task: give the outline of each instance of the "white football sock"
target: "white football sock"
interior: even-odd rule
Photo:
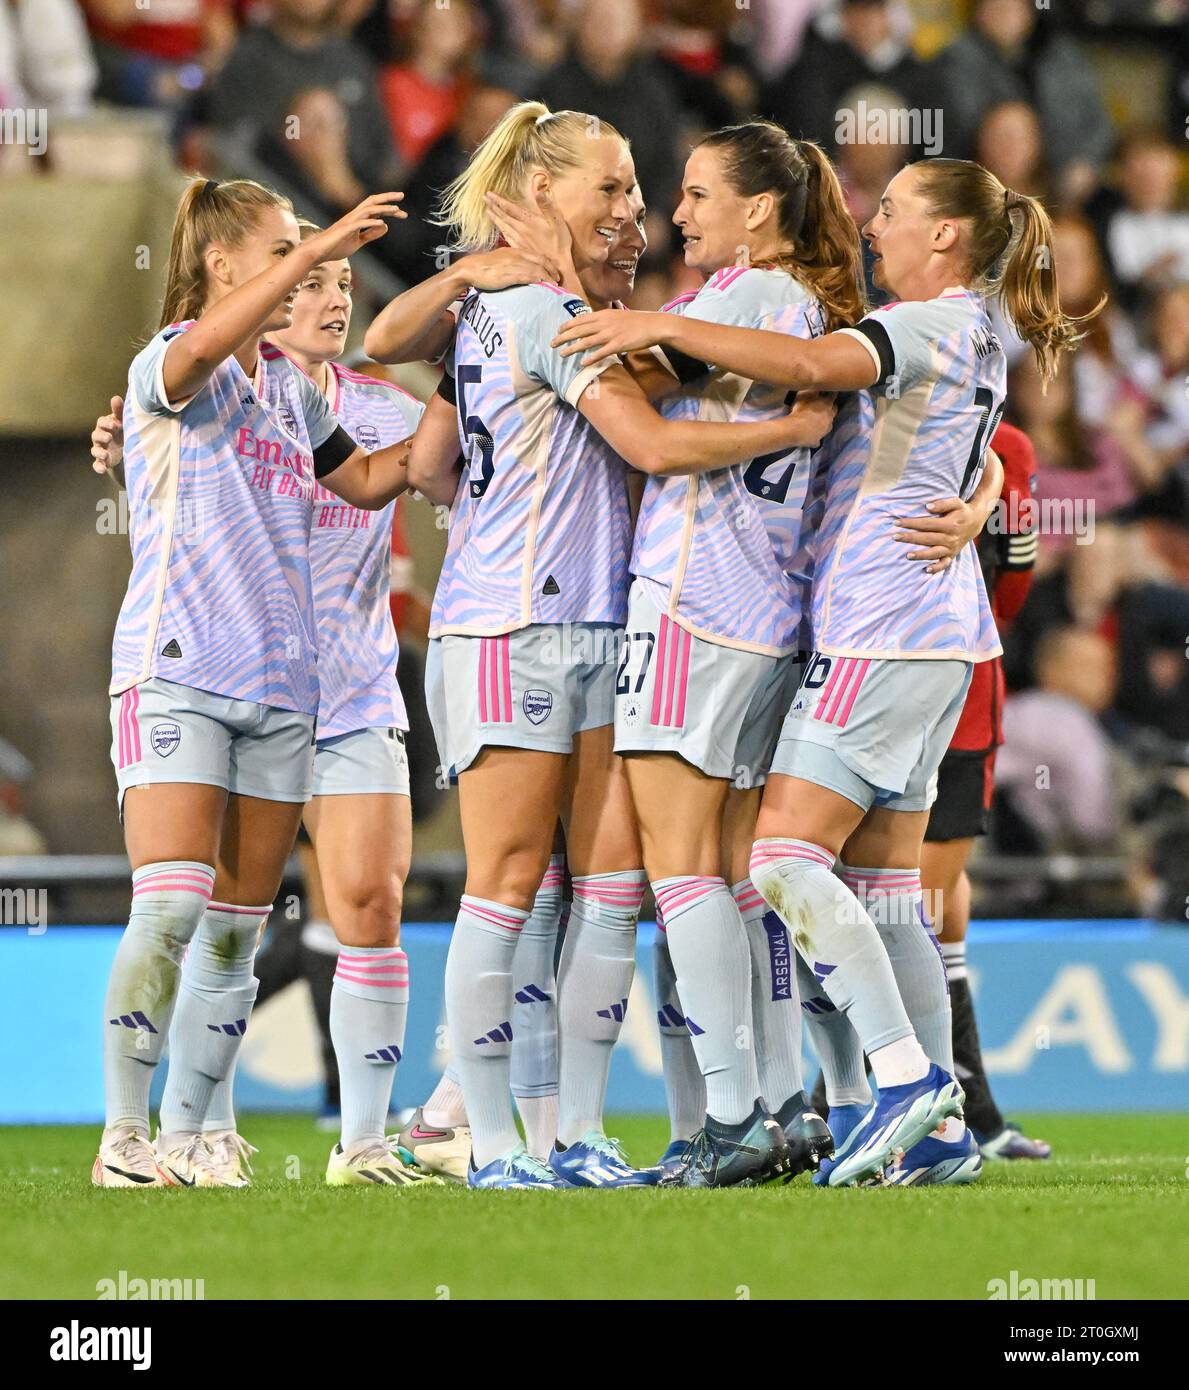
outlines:
[[[801,1055],[802,1041],[801,1011],[795,969],[797,955],[786,927],[748,878],[733,885],[731,890],[746,930],[751,959],[751,998],[761,1092],[769,1112],[776,1113],[792,1096],[804,1090]]]
[[[364,1142],[383,1140],[397,1065],[403,1052],[409,992],[408,956],[399,946],[367,948],[341,946],[331,996],[330,1027],[340,1079],[342,1146],[344,1151]]]
[[[454,1063],[463,1091],[466,1112],[472,1132],[472,1161],[478,1169],[514,1151],[522,1143],[515,1121],[510,1090],[510,1047],[512,1039],[512,961],[520,932],[530,913],[525,910],[464,894],[461,901],[447,961],[445,984],[445,999]]]
[[[695,1053],[705,1082],[708,1114],[726,1124],[740,1124],[751,1115],[760,1093],[751,1010],[751,962],[745,929],[734,901],[721,876],[677,876],[656,881],[651,885],[664,918],[670,954]]]
[[[821,846],[789,838],[766,838],[755,841],[751,863],[753,882],[789,928],[817,982],[836,1008],[846,1013],[872,1063],[879,1086],[904,1083],[884,1078],[903,1075],[903,1082],[921,1079],[928,1073],[929,1061],[913,1034],[885,948],[876,927],[853,893],[831,871],[835,857]],[[885,1076],[876,1068],[876,1058],[882,1056]]]
[[[646,880],[643,870],[626,871],[574,877],[571,913],[559,971],[559,1044],[560,1048],[558,1138],[565,1146],[575,1142],[590,1130],[602,1131],[604,1102],[612,1052],[625,1018],[635,967],[636,925]]]
[[[192,861],[159,861],[134,870],[131,913],[110,970],[104,1009],[104,1063],[106,1131],[130,1126],[149,1136],[149,1089],[170,1028],[185,947],[196,931],[213,889],[215,872],[212,866]]]
[[[271,912],[271,905],[248,906],[211,901],[204,914],[183,965],[177,1006],[171,1023],[169,1068],[160,1110],[160,1129],[165,1147],[171,1147],[202,1131],[216,1086],[231,1074],[250,1020],[257,989],[252,967],[262,927]]]

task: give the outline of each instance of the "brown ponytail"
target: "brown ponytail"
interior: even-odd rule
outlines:
[[[1085,334],[1079,330],[1102,310],[1106,295],[1086,314],[1076,317],[1065,314],[1060,307],[1057,272],[1053,254],[1053,228],[1048,214],[1038,199],[1007,189],[992,172],[970,160],[934,159],[914,163],[918,187],[933,216],[954,218],[965,223],[965,249],[976,287],[1000,300],[1003,310],[1020,336],[1032,346],[1043,382],[1047,384],[1055,374],[1060,354],[1072,350]]]
[[[214,181],[199,178],[190,181],[179,201],[172,232],[159,330],[173,323],[198,317],[205,304],[207,290],[204,254],[211,243],[238,246],[255,226],[265,208],[274,207],[292,211],[290,200],[257,182],[246,180]]]
[[[722,152],[724,177],[737,194],[745,197],[771,191],[777,199],[780,235],[795,248],[778,262],[820,301],[830,330],[855,324],[867,310],[863,286],[861,240],[833,166],[821,148],[812,142],[793,140],[779,125],[764,121],[754,121],[718,130],[699,143]]]

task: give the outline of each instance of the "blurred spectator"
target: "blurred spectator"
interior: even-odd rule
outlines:
[[[573,0],[470,0],[476,35],[472,43],[476,77],[488,85],[506,87],[522,98],[535,97],[537,80],[561,61],[565,53],[567,20],[572,17]],[[355,38],[378,62],[387,64],[402,61],[409,34],[421,10],[422,0],[373,0],[374,7],[355,28]]]
[[[746,118],[756,108],[758,93],[745,50],[731,37],[741,13],[734,0],[657,0],[648,36],[660,60],[672,77],[680,104],[702,129],[711,130]]]
[[[454,0],[444,9],[433,0],[422,0],[410,29],[405,60],[384,67],[380,77],[380,90],[397,150],[408,171],[415,169],[428,149],[456,124],[470,88],[470,61],[475,38],[475,26],[469,0]]]
[[[244,29],[218,79],[211,96],[210,117],[217,130],[257,143],[264,132],[291,115],[294,98],[301,92],[323,88],[333,93],[347,115],[347,143],[352,169],[369,193],[399,186],[397,164],[384,108],[379,98],[375,70],[366,54],[338,32],[335,21],[338,0],[273,0],[269,24]],[[300,122],[284,132],[287,139],[302,139]]]
[[[849,211],[860,229],[875,214],[887,184],[912,154],[909,146],[891,141],[864,141],[848,142],[840,146],[835,156]],[[854,89],[848,95],[848,105],[856,110],[862,109],[869,113],[889,112],[896,106],[897,94],[889,89],[875,84],[867,84]],[[874,263],[869,245],[864,238],[862,245],[867,295],[872,302],[879,303],[887,296],[875,286],[872,277]]]
[[[336,94],[327,88],[311,88],[294,94],[289,104],[291,109],[275,130],[265,131],[257,147],[259,154],[272,169],[293,188],[304,214],[327,225],[358,204],[369,192],[352,168],[348,143],[348,120],[346,110]],[[286,123],[292,116],[298,124],[301,138],[287,139]]]
[[[1180,170],[1177,149],[1160,133],[1148,131],[1132,134],[1123,143],[1119,180],[1124,204],[1108,218],[1106,240],[1115,279],[1124,287],[1140,287],[1149,291],[1179,282],[1189,282],[1189,213],[1177,207]]]
[[[1078,317],[1088,315],[1107,296],[1104,308],[1084,326],[1084,338],[1073,358],[1078,415],[1085,425],[1108,425],[1122,395],[1129,392],[1129,369],[1140,351],[1135,326],[1111,293],[1106,264],[1090,223],[1080,216],[1065,215],[1053,219],[1052,255],[1059,272],[1059,286],[1062,309]]]
[[[897,32],[890,0],[842,0],[838,15],[838,37],[828,37],[820,26],[807,32],[798,62],[785,74],[772,83],[762,101],[762,111],[786,127],[794,137],[813,139],[832,152],[839,147],[838,132],[841,109],[851,105],[851,92],[857,87],[875,82],[895,93],[894,106],[906,112],[933,113],[939,105],[929,67],[916,57],[906,37]]]
[[[938,61],[946,118],[945,154],[960,157],[974,157],[979,124],[988,110],[1007,101],[1023,101],[1036,107],[1043,128],[1045,148],[1061,197],[1079,204],[1093,188],[1097,171],[1109,156],[1114,137],[1092,66],[1077,40],[1055,31],[1046,12],[1040,11],[1031,0],[976,0],[972,26],[941,54]]]
[[[86,29],[76,0],[0,0],[0,106],[6,109],[40,107],[71,117],[87,112],[98,75]]]
[[[752,45],[752,62],[764,83],[776,82],[799,58],[806,34],[812,21],[826,5],[829,0],[751,0],[750,8],[753,26]]]
[[[1110,742],[1098,718],[1113,702],[1116,680],[1115,656],[1109,643],[1099,634],[1064,626],[1045,635],[1037,656],[1038,689],[1009,696],[1004,705],[1004,745],[997,756],[996,779],[998,792],[1018,818],[1031,828],[1042,850],[1099,849],[1110,846],[1118,837],[1120,822]]]
[[[667,243],[672,231],[669,221],[681,170],[676,138],[681,109],[667,69],[642,51],[644,34],[640,0],[585,0],[578,18],[570,56],[540,82],[538,97],[554,110],[569,109],[588,112],[613,124],[630,142],[638,180],[650,210],[649,239],[655,249]]]
[[[1132,587],[1121,607],[1118,648],[1119,668],[1123,674],[1114,708],[1130,723],[1156,732],[1181,745],[1189,744],[1189,663],[1186,659],[1186,642],[1189,631],[1189,591],[1166,584],[1143,584]]]
[[[1156,296],[1151,315],[1152,349],[1141,354],[1134,363],[1133,378],[1150,403],[1145,436],[1163,464],[1173,465],[1189,460],[1189,286],[1188,282],[1166,289]]]
[[[1033,359],[1025,358],[1012,373],[1009,392],[1015,419],[1035,445],[1037,464],[1036,497],[1043,511],[1062,518],[1061,527],[1042,527],[1038,567],[1043,571],[1054,554],[1075,544],[1078,534],[1086,534],[1160,479],[1160,462],[1144,437],[1145,405],[1136,388],[1125,383],[1107,416],[1097,425],[1084,420],[1077,409],[1078,377],[1069,364],[1064,364],[1045,391]]]
[[[1007,101],[986,110],[978,129],[975,158],[993,172],[1005,186],[1015,191],[1044,200],[1047,196],[1049,180],[1046,167],[1043,137],[1039,117],[1034,107],[1023,101]]]
[[[448,242],[448,231],[432,222],[441,192],[465,167],[471,153],[516,99],[512,93],[501,88],[478,85],[471,88],[457,124],[440,138],[426,154],[407,186],[403,206],[409,216],[383,241],[391,241],[398,274],[414,283],[437,271],[444,264],[433,259]]]
[[[148,6],[136,0],[83,0],[95,47],[100,73],[99,96],[117,105],[176,107],[216,75],[235,42],[236,26],[229,0],[155,0]]]
[[[33,772],[32,764],[15,747],[0,738],[0,856],[37,855],[47,853],[45,838],[25,816],[23,802],[23,790]]]

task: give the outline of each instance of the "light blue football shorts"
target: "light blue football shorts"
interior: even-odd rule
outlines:
[[[632,585],[624,653],[618,672],[615,707],[615,749],[617,753],[666,752],[676,754],[707,775],[728,780],[741,789],[765,782],[783,718],[799,682],[802,666],[795,652],[775,657],[718,644],[689,632],[660,611],[641,584]]]
[[[118,801],[122,815],[124,796],[129,787],[173,783],[198,783],[222,787],[230,793],[277,801],[304,803],[310,795],[314,754],[315,716],[211,693],[154,676],[111,698],[112,760],[117,773]]]
[[[490,637],[449,634],[430,642],[425,681],[427,704],[443,769],[452,777],[466,770],[485,746],[514,747],[569,754],[576,733],[613,723],[616,668],[622,645],[622,629],[614,624],[579,623],[535,624],[508,634]]]
[[[357,730],[316,741],[313,765],[312,796],[374,794],[410,795],[409,772],[404,731],[391,727],[377,727]]]
[[[960,716],[972,676],[973,664],[964,660],[910,660],[826,656],[818,653],[811,658],[781,729],[771,770],[834,790],[867,811],[874,806],[901,811],[927,810],[936,798],[937,772]]]

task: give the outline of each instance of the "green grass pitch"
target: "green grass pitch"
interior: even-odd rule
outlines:
[[[328,1189],[321,1183],[330,1140],[305,1116],[241,1117],[241,1131],[260,1148],[251,1191],[100,1191],[89,1184],[97,1127],[0,1128],[0,1219],[6,1254],[0,1265],[0,1297],[91,1299],[102,1279],[202,1279],[205,1298],[615,1298],[935,1298],[986,1299],[990,1279],[1093,1278],[1098,1300],[1189,1297],[1189,1263],[1179,1254],[1189,1246],[1189,1117],[1170,1115],[1028,1117],[1030,1129],[1054,1143],[1056,1157],[1046,1164],[988,1164],[978,1185],[961,1189],[820,1191],[803,1177],[788,1187],[710,1192],[472,1193],[457,1187],[422,1190]],[[638,1163],[655,1158],[667,1138],[667,1126],[653,1117],[621,1117],[612,1125]]]

